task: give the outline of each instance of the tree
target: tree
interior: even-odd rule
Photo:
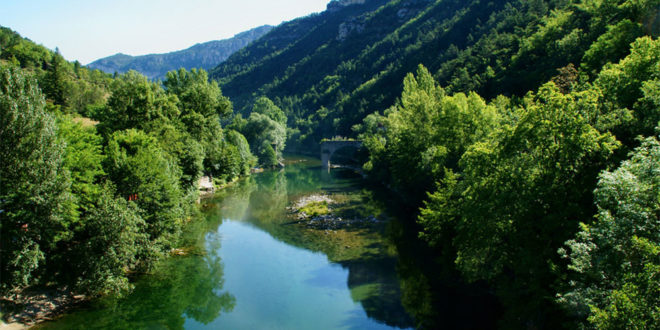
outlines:
[[[640,134],[647,136],[652,135],[660,115],[657,107],[648,108],[648,101],[652,101],[657,92],[654,87],[660,78],[660,40],[654,40],[649,37],[642,37],[634,41],[630,46],[630,55],[623,59],[619,63],[606,65],[600,73],[593,84],[603,92],[604,116],[600,121],[606,124],[600,125],[607,129],[611,129],[623,143],[632,149],[636,137]]]
[[[76,206],[82,211],[87,210],[93,202],[97,199],[100,192],[100,186],[97,184],[100,177],[104,175],[102,164],[105,157],[102,152],[102,137],[97,134],[95,127],[84,127],[80,124],[75,122],[68,116],[60,116],[57,121],[58,131],[58,137],[64,142],[66,146],[63,157],[63,166],[69,172],[71,179],[71,192],[76,202]]]
[[[77,258],[72,267],[77,276],[76,283],[78,289],[91,295],[106,294],[117,294],[128,290],[131,286],[127,277],[127,270],[135,269],[139,261],[138,256],[145,255],[142,250],[150,248],[144,220],[138,215],[138,210],[135,204],[114,196],[114,188],[110,185],[104,185],[95,205],[84,218],[84,225],[77,238],[81,243],[75,247]]]
[[[68,76],[67,63],[63,57],[57,51],[53,56],[47,68],[42,86],[44,93],[48,99],[53,101],[54,104],[62,106],[67,106],[67,97],[69,93],[70,85],[70,79]]]
[[[565,292],[559,295],[559,302],[571,312],[587,319],[592,325],[600,329],[651,328],[660,324],[660,172],[657,167],[660,162],[660,142],[655,137],[643,139],[642,143],[618,169],[601,173],[594,198],[598,209],[595,222],[591,225],[581,224],[581,230],[559,250],[559,254],[570,262],[568,266],[570,273]]]
[[[106,109],[99,114],[100,126],[102,133],[108,135],[115,131],[133,128],[143,128],[153,121],[160,119],[165,120],[170,120],[179,116],[179,111],[176,105],[176,98],[165,94],[161,87],[154,83],[148,81],[146,77],[134,71],[129,71],[113,81],[111,88],[112,94],[108,100]]]
[[[255,100],[252,110],[252,112],[259,113],[267,116],[271,119],[277,122],[282,126],[286,127],[287,122],[287,118],[283,111],[278,107],[268,98],[263,95]]]
[[[3,275],[0,281],[0,289],[4,291],[20,288],[35,282],[36,272],[48,255],[48,251],[65,236],[67,223],[63,216],[65,205],[69,197],[69,183],[62,161],[64,147],[56,139],[56,128],[53,118],[44,111],[45,100],[35,81],[17,69],[0,68],[0,234],[2,241],[0,248],[0,270]]]
[[[370,159],[365,168],[371,171],[382,171],[382,180],[391,182],[395,188],[401,190],[409,200],[418,201],[422,200],[425,192],[431,190],[434,182],[441,180],[447,169],[456,169],[461,156],[468,146],[487,137],[495,125],[498,118],[496,107],[489,105],[475,93],[449,95],[436,83],[428,70],[420,65],[415,76],[410,74],[405,78],[403,91],[397,104],[385,112],[385,117],[369,115],[360,128],[364,131],[360,136],[370,152]]]
[[[228,181],[240,176],[248,174],[250,170],[256,163],[256,159],[250,151],[250,147],[245,137],[238,132],[230,129],[223,130],[224,136],[224,141],[220,166],[220,179]]]
[[[127,200],[133,201],[140,210],[139,214],[147,224],[147,230],[150,240],[160,245],[168,246],[172,243],[169,239],[180,230],[180,226],[183,216],[183,211],[180,204],[182,195],[179,185],[178,167],[170,160],[159,146],[156,139],[139,130],[131,129],[113,133],[105,150],[107,156],[105,169],[111,179],[117,187],[117,194]]]
[[[166,79],[162,82],[168,92],[177,96],[180,103],[180,108],[184,116],[192,111],[200,114],[205,117],[219,116],[224,117],[228,115],[232,112],[232,107],[231,103],[227,97],[223,96],[217,82],[213,81],[209,81],[207,72],[202,69],[193,69],[189,72],[182,68],[177,71],[171,71],[166,74]]]
[[[277,164],[285,145],[286,135],[286,128],[278,122],[263,114],[253,112],[248,119],[242,132],[249,143],[253,152],[259,158],[259,163],[265,166],[273,166]]]

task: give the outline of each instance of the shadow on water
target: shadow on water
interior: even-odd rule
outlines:
[[[497,300],[483,287],[463,283],[434,259],[433,253],[417,237],[418,230],[410,216],[413,212],[403,209],[394,197],[380,187],[367,186],[355,172],[341,169],[325,170],[313,162],[309,165],[302,162],[287,167],[285,171],[266,172],[236,188],[242,193],[227,192],[232,205],[237,202],[233,199],[237,194],[246,199],[237,205],[250,205],[241,216],[233,217],[250,223],[267,232],[276,239],[290,245],[325,254],[331,262],[348,270],[348,283],[341,283],[329,278],[320,270],[314,273],[308,283],[321,286],[335,286],[346,285],[349,289],[353,300],[361,305],[369,318],[392,327],[452,328],[463,329],[486,329],[495,327],[500,310]],[[304,225],[304,221],[293,219],[282,210],[302,197],[321,193],[341,201],[333,212],[345,218],[366,218],[372,215],[381,221],[373,225],[331,230],[313,229]],[[344,325],[353,327],[361,322],[356,315],[350,317]]]
[[[481,287],[461,283],[435,260],[433,252],[417,239],[417,230],[409,217],[412,212],[401,208],[396,199],[380,188],[367,186],[356,173],[343,169],[322,170],[318,160],[297,158],[281,171],[268,171],[240,181],[203,202],[201,218],[205,220],[191,222],[183,239],[185,245],[200,253],[171,258],[161,263],[153,273],[137,281],[133,292],[125,297],[101,299],[55,322],[44,324],[41,328],[71,329],[104,328],[116,329],[155,328],[179,329],[190,326],[209,325],[224,314],[237,314],[241,304],[231,292],[224,291],[224,266],[220,257],[222,238],[218,230],[224,218],[241,222],[266,233],[277,241],[299,248],[325,255],[329,263],[309,271],[303,281],[305,285],[339,291],[349,289],[350,300],[363,310],[351,310],[341,317],[339,327],[357,329],[387,326],[401,328],[440,328],[485,329],[494,327],[499,312],[496,300]],[[332,205],[333,212],[346,219],[376,219],[364,225],[350,226],[339,229],[320,229],[308,226],[287,213],[287,207],[301,198],[313,194],[330,195],[337,203]],[[337,268],[347,271],[347,277],[337,276]],[[198,323],[190,325],[188,319]]]
[[[37,328],[48,329],[132,329],[155,328],[183,329],[186,319],[192,319],[202,324],[207,324],[219,317],[223,313],[231,312],[237,302],[231,293],[222,291],[224,285],[222,261],[215,252],[221,241],[217,233],[210,233],[204,236],[204,231],[189,235],[197,236],[197,244],[207,244],[213,247],[205,249],[198,247],[198,250],[205,250],[209,253],[202,255],[193,255],[169,258],[155,267],[154,273],[143,277],[135,283],[135,290],[123,298],[108,297],[95,301],[60,319],[56,322],[42,324]],[[202,230],[207,230],[205,221],[199,221]],[[188,228],[188,230],[198,230],[201,228]]]

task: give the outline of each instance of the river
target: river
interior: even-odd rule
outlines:
[[[123,297],[106,297],[80,307],[55,321],[42,324],[38,328],[53,329],[141,329],[380,329],[447,326],[488,328],[492,325],[493,313],[489,299],[461,292],[460,285],[437,285],[430,255],[426,255],[413,230],[408,229],[395,200],[379,189],[367,186],[357,174],[345,169],[322,170],[318,159],[290,156],[284,170],[268,171],[246,178],[202,201],[200,216],[187,226],[182,243],[188,255],[170,257],[157,265],[153,272],[136,280],[134,291]],[[332,211],[351,225],[314,226],[308,221],[299,221],[286,207],[309,195],[327,195],[335,202],[330,204]]]

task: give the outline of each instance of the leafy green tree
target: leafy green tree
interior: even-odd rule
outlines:
[[[458,173],[448,172],[422,209],[419,222],[424,228],[423,237],[436,246],[443,248],[444,258],[452,260],[466,279],[473,281],[486,280],[495,286],[509,310],[507,322],[516,322],[516,315],[529,315],[534,311],[543,310],[552,314],[553,302],[548,299],[554,290],[552,283],[556,280],[554,268],[560,261],[555,252],[577,227],[575,220],[590,215],[590,201],[599,171],[605,167],[619,144],[610,133],[601,133],[591,125],[599,112],[599,92],[592,90],[562,94],[552,82],[540,87],[538,93],[531,93],[523,100],[522,107],[507,115],[511,120],[510,124],[503,125],[488,139],[472,144],[461,157]]]
[[[262,141],[261,145],[258,152],[259,152],[261,164],[267,167],[274,167],[278,165],[278,158],[276,153],[271,144],[266,141]]]
[[[382,180],[388,180],[413,200],[421,200],[425,191],[432,189],[432,184],[442,178],[447,168],[455,169],[462,154],[469,145],[486,137],[497,122],[497,112],[494,106],[487,105],[483,99],[473,92],[468,95],[461,93],[450,96],[438,85],[425,67],[419,65],[416,76],[409,74],[404,81],[404,88],[399,102],[385,112],[385,118],[368,117],[363,126],[358,128],[365,131],[360,136],[371,153],[370,159],[365,168],[370,171],[382,167],[389,169]]]
[[[180,204],[182,195],[179,185],[178,169],[176,164],[171,161],[160,147],[156,139],[139,130],[130,129],[125,131],[118,131],[112,134],[105,150],[107,157],[105,165],[105,169],[111,180],[117,185],[117,194],[124,199],[133,201],[140,210],[139,214],[147,224],[147,230],[150,239],[159,245],[169,246],[172,242],[168,240],[179,231],[183,215],[183,211]]]
[[[262,114],[267,116],[271,119],[277,122],[281,125],[286,127],[287,122],[287,118],[283,111],[277,106],[268,98],[263,95],[255,100],[252,110],[254,112]]]
[[[594,199],[599,210],[595,221],[592,225],[581,224],[581,231],[576,234],[574,239],[566,241],[566,248],[559,249],[559,253],[570,262],[568,268],[570,275],[566,292],[559,295],[559,302],[571,312],[585,318],[595,327],[601,329],[637,329],[652,328],[660,324],[660,175],[658,168],[660,162],[660,141],[652,137],[642,141],[642,145],[633,152],[629,160],[624,161],[618,169],[601,173]]]
[[[167,91],[177,96],[180,103],[180,108],[183,116],[192,112],[198,113],[205,117],[211,117],[215,115],[224,117],[232,113],[232,107],[231,103],[227,97],[223,96],[217,82],[213,81],[209,81],[207,72],[202,69],[192,69],[190,72],[182,68],[177,71],[171,71],[167,73],[163,84]]]
[[[636,137],[640,134],[647,136],[653,134],[654,127],[658,124],[656,120],[660,117],[658,109],[652,105],[657,96],[657,90],[655,86],[660,78],[660,40],[654,40],[649,37],[642,37],[634,41],[631,45],[630,55],[625,58],[618,63],[606,65],[595,80],[593,84],[603,92],[604,112],[606,116],[602,120],[607,123],[603,126],[613,130],[619,139],[627,145],[632,146]]]
[[[454,241],[458,248],[457,265],[469,279],[493,279],[506,270],[523,273],[533,268],[547,273],[548,261],[554,257],[546,246],[558,246],[575,225],[574,219],[589,213],[584,201],[589,199],[597,175],[619,144],[610,133],[601,134],[591,126],[588,119],[593,117],[598,105],[597,94],[590,91],[565,95],[561,94],[553,84],[546,84],[538,92],[527,97],[517,125],[496,144],[476,144],[467,151],[461,160],[464,183],[460,209],[459,231]]]
[[[240,157],[241,163],[241,174],[248,174],[250,169],[256,164],[256,158],[250,151],[250,146],[246,138],[240,133],[230,129],[224,130],[225,136],[225,141],[231,145],[236,147]]]
[[[84,225],[76,239],[80,241],[75,250],[77,261],[72,265],[73,271],[77,273],[77,286],[79,290],[93,295],[104,294],[117,294],[129,290],[131,286],[127,277],[127,270],[135,269],[138,262],[138,255],[145,255],[139,251],[148,248],[149,244],[144,220],[138,215],[139,211],[135,204],[114,196],[114,190],[110,185],[106,185],[101,190],[96,203],[84,217]]]
[[[63,215],[69,197],[69,181],[63,166],[64,146],[57,141],[55,123],[52,117],[44,111],[45,100],[35,81],[17,69],[0,68],[0,234],[2,241],[0,248],[0,270],[2,274],[0,281],[0,289],[4,291],[20,288],[35,282],[37,271],[57,242],[65,238],[67,222]]]
[[[220,117],[225,117],[232,113],[232,106],[227,97],[223,96],[220,89],[215,81],[209,82],[206,71],[194,69],[190,71],[181,70],[168,72],[163,83],[168,93],[177,97],[177,104],[181,112],[179,119],[183,124],[187,132],[200,143],[204,153],[204,167],[211,175],[222,175],[233,171],[223,168],[231,156],[223,154],[223,134],[220,122]]]
[[[196,185],[198,180],[202,174],[204,169],[204,149],[202,145],[198,140],[194,138],[183,129],[179,129],[175,126],[177,122],[172,122],[164,120],[158,120],[151,123],[148,128],[150,135],[156,138],[159,143],[160,148],[168,155],[171,161],[177,164],[181,171],[181,188],[186,189]]]
[[[134,71],[130,71],[115,79],[111,87],[112,94],[108,100],[106,109],[100,114],[98,118],[101,122],[100,126],[102,133],[108,135],[115,131],[134,128],[143,128],[151,122],[159,119],[168,120],[179,116],[179,111],[176,105],[176,98],[165,94],[161,87],[156,84],[151,82],[144,76]]]
[[[230,129],[223,130],[224,136],[224,146],[223,144],[220,178],[226,181],[229,181],[239,176],[248,174],[250,170],[256,163],[256,159],[250,151],[250,147],[245,137],[238,132]]]
[[[277,162],[285,145],[286,137],[286,128],[278,122],[272,119],[268,116],[260,113],[253,112],[248,119],[242,132],[249,143],[254,153],[258,157],[260,165],[269,166],[274,166]],[[273,159],[273,154],[275,155]]]
[[[45,76],[41,85],[44,93],[47,98],[57,105],[66,106],[67,104],[67,99],[70,88],[70,77],[68,77],[68,68],[65,59],[57,51],[53,56],[46,70]]]
[[[630,49],[630,44],[637,38],[642,36],[643,32],[640,24],[632,22],[626,18],[615,25],[611,25],[607,27],[607,32],[601,35],[590,47],[584,54],[582,61],[581,68],[585,71],[589,73],[597,72],[607,63],[615,62],[626,56]]]
[[[69,172],[71,179],[71,192],[76,202],[77,207],[84,211],[97,199],[100,192],[100,186],[97,185],[98,181],[105,173],[102,168],[102,164],[105,158],[102,152],[102,137],[97,134],[94,126],[83,127],[81,124],[75,122],[68,116],[59,116],[57,121],[58,127],[57,135],[63,141],[66,146],[64,150],[63,165],[65,169]]]

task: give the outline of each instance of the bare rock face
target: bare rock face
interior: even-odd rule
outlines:
[[[399,9],[397,13],[397,17],[399,18],[399,21],[403,22],[416,16],[421,12],[421,9],[419,8],[420,4],[424,4],[430,2],[429,0],[410,0],[400,3],[404,8]]]
[[[359,20],[355,19],[351,19],[350,21],[344,22],[339,25],[337,39],[339,41],[344,41],[348,36],[350,34],[354,32],[357,33],[362,33],[364,30],[364,23]]]
[[[327,4],[327,10],[331,12],[336,11],[342,8],[352,5],[360,4],[364,4],[367,0],[334,0]]]

